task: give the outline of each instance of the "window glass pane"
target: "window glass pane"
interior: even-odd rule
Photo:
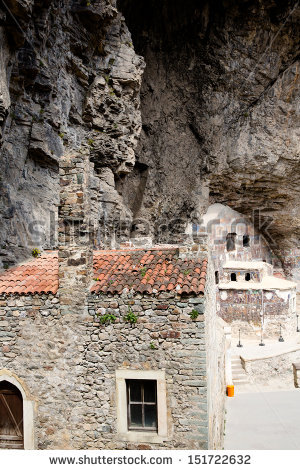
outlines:
[[[147,381],[145,382],[144,383],[144,402],[156,402],[156,381]]]
[[[144,406],[145,420],[145,427],[157,427],[157,409],[156,405],[146,405]]]
[[[142,422],[142,405],[130,405],[131,417],[131,421],[130,426],[135,427],[142,427],[143,423]]]
[[[132,380],[134,381],[130,381],[130,401],[141,402],[142,398],[141,397],[141,383],[138,381]]]

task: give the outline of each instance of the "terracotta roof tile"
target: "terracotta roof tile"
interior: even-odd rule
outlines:
[[[94,252],[94,260],[95,278],[99,279],[92,287],[92,292],[106,291],[112,293],[116,290],[114,284],[107,284],[107,280],[118,278],[117,284],[121,285],[122,289],[127,288],[139,292],[146,292],[151,294],[155,290],[160,292],[176,290],[179,293],[187,293],[203,294],[205,287],[206,271],[207,261],[198,259],[190,260],[183,260],[178,257],[178,252],[176,247],[170,248],[154,248],[149,250],[137,249],[109,251],[98,251]],[[106,262],[114,252],[117,269],[106,263]]]
[[[95,251],[93,265],[95,282],[92,287],[91,292],[99,292],[120,293],[126,288],[139,292],[151,294],[153,290],[161,292],[175,290],[179,293],[187,293],[203,294],[205,290],[205,285],[207,265],[207,260],[182,260],[178,258],[178,252],[176,247],[170,248],[155,248],[147,250],[140,249],[112,250]],[[59,286],[58,265],[58,256],[56,252],[45,252],[39,258],[34,258],[6,271],[0,273],[0,293],[29,294],[47,292],[56,294]]]
[[[41,292],[50,292],[54,294],[58,291],[58,257],[56,252],[44,252],[41,257],[34,258],[6,271],[0,273],[0,293],[12,293],[19,294]]]

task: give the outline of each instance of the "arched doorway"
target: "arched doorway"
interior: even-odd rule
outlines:
[[[0,382],[0,448],[11,449],[24,449],[23,403],[23,398],[21,392],[16,386],[6,380]]]

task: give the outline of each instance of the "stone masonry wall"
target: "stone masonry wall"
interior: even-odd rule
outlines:
[[[208,448],[208,415],[205,331],[204,298],[179,299],[169,294],[160,294],[155,300],[150,296],[124,294],[119,298],[106,296],[90,297],[90,313],[102,315],[111,313],[117,316],[116,323],[102,327],[96,317],[94,325],[95,329],[87,350],[86,360],[90,362],[90,366],[96,368],[99,376],[106,377],[100,393],[105,394],[108,388],[111,392],[107,402],[107,413],[106,417],[107,433],[103,435],[103,443],[105,447],[114,446],[118,448],[137,448],[138,445],[119,441],[116,431],[115,382],[115,370],[119,368],[141,370],[150,369],[154,370],[165,369],[166,375],[168,419],[168,439],[162,444],[151,446],[151,448]],[[138,318],[137,323],[132,325],[124,321],[124,317],[131,310]],[[200,312],[197,320],[192,320],[188,313],[195,309]]]
[[[76,156],[66,156],[62,157],[59,170],[61,187],[60,194],[59,217],[59,231],[58,235],[59,243],[59,268],[60,290],[60,300],[62,308],[67,312],[79,312],[86,304],[87,287],[92,280],[93,250],[93,226],[90,216],[91,203],[89,190],[89,184],[91,169],[89,159],[83,155],[79,154]]]
[[[89,295],[89,314],[61,314],[59,296],[47,295],[2,296],[0,300],[0,367],[16,374],[29,390],[31,399],[35,401],[35,449],[105,449],[156,448],[208,448],[207,362],[206,358],[204,298],[183,299],[161,294],[156,298],[128,293],[118,297]],[[116,431],[116,393],[115,372],[118,368],[166,370],[166,377],[168,417],[168,438],[160,445],[135,444],[119,440]],[[116,318],[115,324],[102,325],[98,316],[112,311]],[[137,317],[137,323],[133,325],[126,322],[123,317],[130,309]],[[189,314],[193,309],[199,310],[199,317],[193,321]]]
[[[35,448],[41,449],[66,448],[73,447],[77,437],[84,441],[81,430],[78,435],[77,423],[78,401],[82,398],[80,388],[85,381],[83,377],[84,371],[82,363],[81,343],[86,333],[82,322],[74,322],[74,317],[66,315],[61,317],[58,296],[46,295],[30,295],[1,297],[0,302],[0,369],[6,369],[16,374],[29,390],[31,399],[35,401],[35,415],[34,419],[35,441]]]

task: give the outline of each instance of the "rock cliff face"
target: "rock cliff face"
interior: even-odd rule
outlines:
[[[7,0],[0,8],[1,55],[0,94],[1,155],[0,250],[2,265],[13,262],[36,246],[55,246],[56,240],[48,234],[57,212],[59,185],[58,163],[62,154],[83,153],[89,156],[95,167],[91,190],[93,194],[93,218],[98,229],[97,246],[109,245],[116,235],[124,238],[137,234],[151,234],[158,241],[170,241],[174,235],[184,232],[187,222],[197,222],[210,204],[220,202],[248,216],[256,215],[256,224],[282,259],[287,250],[298,246],[300,236],[299,221],[299,74],[298,49],[300,12],[298,2],[277,0],[162,0],[76,1]]]
[[[170,2],[127,0],[119,1],[139,55],[143,55],[147,64],[141,91],[143,130],[136,154],[139,162],[148,165],[148,178],[135,216],[151,221],[150,226],[155,235],[162,237],[166,226],[174,230],[188,219],[196,222],[209,204],[216,202],[224,203],[243,214],[250,216],[260,213],[256,224],[268,239],[277,254],[299,242],[299,74],[298,49],[300,12],[297,2],[263,1],[207,1],[177,0]],[[125,198],[131,185],[123,185]],[[126,178],[130,181],[136,177],[131,174]]]
[[[57,210],[59,199],[59,161],[62,154],[88,154],[95,165],[94,179],[91,186],[94,194],[93,216],[96,224],[108,211],[112,220],[120,212],[126,212],[121,199],[114,187],[114,175],[127,174],[134,167],[134,149],[141,129],[140,102],[139,94],[144,62],[134,51],[130,34],[121,15],[117,10],[114,1],[62,1],[8,0],[1,5],[0,16],[1,53],[0,58],[0,114],[1,136],[0,181],[1,194],[0,211],[1,228],[0,235],[0,263],[5,266],[26,255],[36,246],[47,248],[55,246]]]

